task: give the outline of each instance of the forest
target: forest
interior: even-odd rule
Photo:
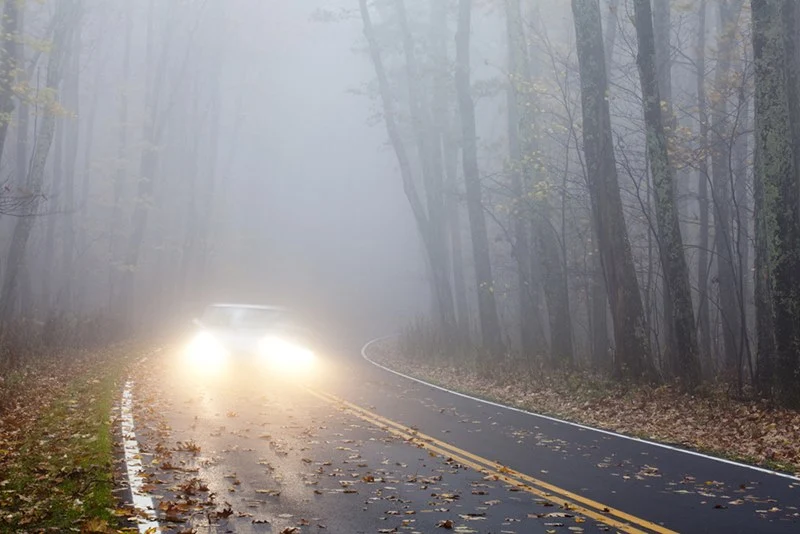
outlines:
[[[370,110],[369,121],[393,157],[379,179],[400,191],[419,247],[426,288],[418,295],[420,319],[394,325],[429,341],[429,352],[472,355],[465,365],[530,364],[551,368],[593,368],[626,382],[674,383],[691,390],[705,383],[729,383],[739,394],[760,396],[788,406],[800,406],[800,146],[798,3],[778,0],[458,0],[361,0],[352,4],[320,4],[308,12],[314,28],[358,24],[343,61],[364,63],[371,71],[366,81],[352,80],[351,97]],[[236,172],[242,156],[279,144],[282,135],[253,133],[271,128],[265,117],[253,124],[253,109],[275,83],[260,35],[277,3],[263,3],[248,17],[249,2],[9,1],[3,1],[0,106],[2,286],[3,366],[14,366],[27,345],[103,343],[159,329],[192,306],[222,293],[214,289],[278,255],[288,265],[305,261],[259,237],[259,195],[270,187],[270,175]],[[314,125],[324,136],[335,137],[336,124]],[[349,188],[344,175],[332,187]]]
[[[563,526],[574,532],[798,532],[800,477],[800,0],[0,0],[0,530],[20,532],[320,532],[554,532]]]
[[[661,0],[542,2],[413,2],[361,2],[360,9],[367,46],[376,74],[374,90],[426,252],[435,311],[433,327],[416,327],[430,338],[423,351],[445,353],[451,340],[481,340],[476,365],[492,368],[501,354],[524,361],[533,358],[549,367],[591,366],[624,381],[674,383],[689,390],[710,382],[730,383],[739,394],[754,394],[796,407],[800,401],[799,217],[797,154],[798,35],[796,2],[727,0],[688,2]],[[505,22],[490,35],[470,39],[473,21],[490,15]],[[475,64],[487,44],[504,47],[504,57]],[[500,117],[506,126],[491,139],[479,124]]]

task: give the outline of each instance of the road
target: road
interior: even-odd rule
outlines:
[[[144,488],[152,497],[166,531],[298,533],[453,532],[508,533],[565,532],[800,532],[800,481],[503,408],[422,385],[379,368],[361,359],[359,348],[351,347],[328,354],[313,378],[267,378],[251,371],[200,373],[187,369],[175,351],[163,351],[142,364],[133,377],[135,431],[145,469]]]

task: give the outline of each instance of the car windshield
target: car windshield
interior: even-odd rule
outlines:
[[[248,329],[256,329],[271,328],[287,320],[287,314],[285,310],[277,308],[238,306],[209,306],[205,311],[202,318],[202,323],[208,327],[217,328]]]

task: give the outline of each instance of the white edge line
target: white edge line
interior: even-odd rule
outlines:
[[[132,393],[133,381],[129,379],[125,385],[122,396],[121,409],[121,422],[124,450],[124,455],[129,485],[134,507],[141,515],[137,520],[139,533],[144,534],[158,531],[160,526],[155,516],[155,509],[152,497],[143,490],[142,463],[140,451],[134,429],[133,410],[132,412],[133,397]]]
[[[394,334],[377,338],[366,343],[361,350],[361,355],[366,361],[383,370],[412,381],[461,397],[496,407],[563,424],[611,436],[702,458],[785,478],[800,483],[800,477],[772,470],[698,452],[619,433],[589,426],[541,414],[483,399],[445,388],[399,372],[375,362],[367,356],[367,351],[373,344],[398,336]]]

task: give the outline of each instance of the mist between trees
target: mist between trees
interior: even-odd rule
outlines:
[[[800,3],[778,0],[343,0],[323,2],[57,0],[43,2],[4,0],[0,60],[0,135],[2,278],[0,309],[7,344],[23,338],[106,341],[171,325],[211,299],[281,299],[351,327],[399,329],[417,312],[429,314],[428,335],[441,340],[441,351],[476,346],[482,370],[506,361],[537,362],[553,367],[589,366],[631,382],[675,382],[691,390],[704,382],[723,381],[742,393],[762,395],[788,405],[800,405],[800,48]],[[5,348],[5,365],[19,352]]]

